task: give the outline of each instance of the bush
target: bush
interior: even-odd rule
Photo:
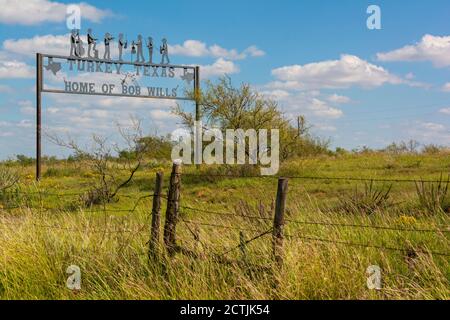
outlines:
[[[19,177],[18,173],[13,170],[9,168],[4,167],[0,167],[0,192],[4,191],[12,187],[19,181]]]
[[[450,202],[447,198],[448,189],[450,182],[450,174],[445,181],[441,175],[439,181],[435,183],[427,183],[423,181],[424,180],[415,183],[416,187],[416,192],[421,206],[427,213],[431,214],[435,214],[448,211],[450,208]]]
[[[376,187],[372,181],[368,182],[370,183],[365,183],[363,192],[358,191],[356,186],[354,193],[344,195],[339,197],[340,206],[343,211],[350,213],[363,213],[369,215],[373,214],[378,209],[386,208],[389,204],[390,193],[392,188],[392,184],[387,187]]]

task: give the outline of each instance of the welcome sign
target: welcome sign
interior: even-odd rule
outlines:
[[[103,59],[99,59],[99,52],[96,48],[96,40],[89,31],[87,37],[88,46],[87,51],[77,31],[73,31],[70,40],[70,54],[66,56],[56,55],[38,54],[38,72],[42,72],[41,92],[93,95],[186,100],[192,100],[187,93],[194,91],[199,82],[199,67],[169,64],[169,51],[166,39],[163,39],[159,50],[161,57],[161,63],[154,63],[153,38],[148,38],[145,44],[149,55],[144,57],[144,43],[142,36],[138,36],[137,40],[132,42],[130,50],[131,56],[129,62],[123,59],[127,56],[128,42],[123,40],[123,36],[119,34],[118,49],[118,58],[111,58],[112,37],[109,33],[105,34]]]
[[[42,92],[53,93],[121,97],[150,98],[163,99],[188,100],[195,100],[195,118],[199,121],[199,102],[193,98],[198,96],[200,84],[199,74],[200,70],[198,66],[178,65],[170,64],[169,47],[166,39],[162,39],[159,51],[154,47],[153,39],[149,36],[145,41],[140,34],[129,44],[123,34],[118,34],[118,42],[113,42],[114,38],[110,33],[106,33],[103,40],[104,44],[102,55],[97,48],[97,39],[93,34],[92,29],[89,28],[84,42],[78,30],[72,30],[69,41],[70,49],[68,56],[45,54],[37,53],[36,58],[36,106],[37,110],[36,143],[36,179],[40,180],[41,172],[41,97]],[[110,51],[115,45],[118,50]],[[154,52],[159,52],[159,57]],[[154,63],[159,58],[160,62]]]

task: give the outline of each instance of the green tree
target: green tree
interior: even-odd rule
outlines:
[[[276,101],[267,97],[256,90],[246,83],[242,84],[238,87],[233,86],[231,79],[225,76],[221,78],[215,83],[211,81],[206,81],[206,86],[198,98],[201,108],[200,112],[202,121],[204,126],[218,128],[223,132],[227,129],[253,129],[257,130],[264,129],[279,129],[280,135],[280,153],[281,161],[293,156],[317,154],[327,152],[328,146],[328,142],[312,137],[309,131],[303,116],[303,125],[300,137],[298,128],[294,127],[281,111]],[[194,118],[191,112],[186,111],[180,104],[173,111],[181,120],[184,126],[192,129],[194,125]],[[194,93],[190,93],[191,97],[195,98]]]

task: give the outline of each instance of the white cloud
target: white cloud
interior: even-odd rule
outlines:
[[[333,94],[327,98],[327,100],[333,103],[339,104],[343,104],[348,103],[352,100],[348,97],[336,94]]]
[[[244,59],[248,57],[259,57],[265,55],[265,52],[261,50],[255,46],[251,46],[241,52],[235,49],[226,49],[216,44],[212,45],[208,47],[206,43],[196,40],[186,40],[183,44],[169,45],[169,52],[173,55],[177,55],[193,57],[206,57],[223,58],[229,60],[240,60]]]
[[[196,40],[187,40],[181,45],[169,45],[169,52],[174,55],[181,55],[195,57],[200,57],[204,56],[209,55],[209,50],[204,42],[203,42]]]
[[[412,138],[423,143],[432,143],[442,145],[450,145],[450,128],[444,125],[439,123],[429,122],[422,122],[418,121],[410,124],[405,128],[405,137]]]
[[[308,107],[313,113],[315,115],[319,117],[332,118],[338,118],[342,116],[343,114],[342,110],[332,107],[328,105],[323,101],[316,98],[313,98],[310,105]]]
[[[436,123],[430,122],[423,122],[425,123],[420,123],[420,126],[424,129],[434,132],[441,132],[446,130],[446,128],[444,125]]]
[[[168,110],[164,110],[158,109],[160,110],[154,110],[150,111],[150,116],[151,114],[152,119],[160,121],[173,121],[177,120],[177,116],[172,113]]]
[[[335,107],[330,106],[326,101],[324,96],[319,91],[315,90],[299,92],[292,92],[277,89],[273,90],[260,90],[262,94],[277,101],[287,118],[295,118],[300,114],[305,115],[308,119],[313,117],[318,118],[323,118],[334,119],[339,118],[343,115],[343,111]]]
[[[383,61],[431,61],[435,67],[443,67],[450,66],[450,36],[435,36],[427,34],[423,36],[420,42],[413,45],[408,45],[392,51],[384,53],[378,53],[377,56],[378,60]]]
[[[17,124],[17,127],[22,128],[29,128],[33,127],[33,121],[26,119],[22,120]]]
[[[0,79],[25,78],[31,78],[35,77],[35,73],[34,68],[21,61],[14,60],[12,61],[0,61]]]
[[[14,136],[14,132],[8,131],[4,132],[0,132],[0,137],[9,137]]]
[[[0,93],[12,93],[14,91],[13,88],[7,85],[0,85]]]
[[[29,25],[35,25],[50,22],[56,23],[65,21],[66,17],[66,12],[68,5],[63,3],[46,0],[28,0],[24,1],[10,0],[0,0],[0,23],[8,24]],[[99,9],[84,2],[76,4],[80,7],[82,20],[89,21],[96,23],[100,22],[104,18],[112,15],[111,11]]]
[[[255,46],[250,46],[243,52],[253,57],[258,57],[265,56],[266,53],[262,50]]]
[[[446,92],[450,92],[450,82],[449,82],[445,84],[444,84],[442,88],[443,91]]]
[[[31,56],[39,52],[44,52],[49,54],[62,55],[69,55],[70,43],[69,44],[70,35],[68,34],[66,35],[53,35],[35,36],[32,38],[12,39],[8,39],[3,42],[3,48],[11,53],[28,56]]]
[[[274,100],[278,100],[287,99],[290,95],[290,93],[289,92],[285,90],[281,90],[275,89],[276,90],[261,91],[259,92],[269,98]]]
[[[29,100],[22,100],[17,103],[20,108],[20,112],[25,115],[34,115],[36,111],[35,107],[33,107],[33,103]]]
[[[383,68],[372,64],[353,55],[342,55],[339,60],[331,60],[301,65],[294,65],[282,67],[272,70],[272,74],[276,77],[277,80],[269,85],[275,88],[285,88],[301,90],[309,89],[332,88],[347,88],[353,86],[359,86],[365,88],[371,88],[380,86],[387,83],[392,84],[400,84],[406,82],[397,76],[391,74]]]
[[[234,62],[233,61],[229,61],[222,58],[217,59],[212,65],[205,65],[201,66],[201,77],[204,78],[208,78],[216,76],[229,75],[237,73],[240,71],[238,66],[234,64]]]
[[[446,108],[443,108],[439,110],[439,112],[445,114],[450,115],[450,107]]]

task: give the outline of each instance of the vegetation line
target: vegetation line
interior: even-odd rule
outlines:
[[[321,180],[338,180],[361,181],[386,182],[394,182],[403,183],[401,182],[410,183],[420,181],[424,183],[438,183],[443,181],[435,180],[431,180],[409,179],[386,179],[366,178],[344,177],[336,177],[302,176],[283,176],[281,177],[290,179]],[[180,173],[180,175],[195,177],[213,177],[236,178],[253,178],[274,179],[278,179],[282,176],[273,176],[250,175],[241,176],[237,175],[217,174],[210,174],[206,175],[198,174],[194,174]]]

